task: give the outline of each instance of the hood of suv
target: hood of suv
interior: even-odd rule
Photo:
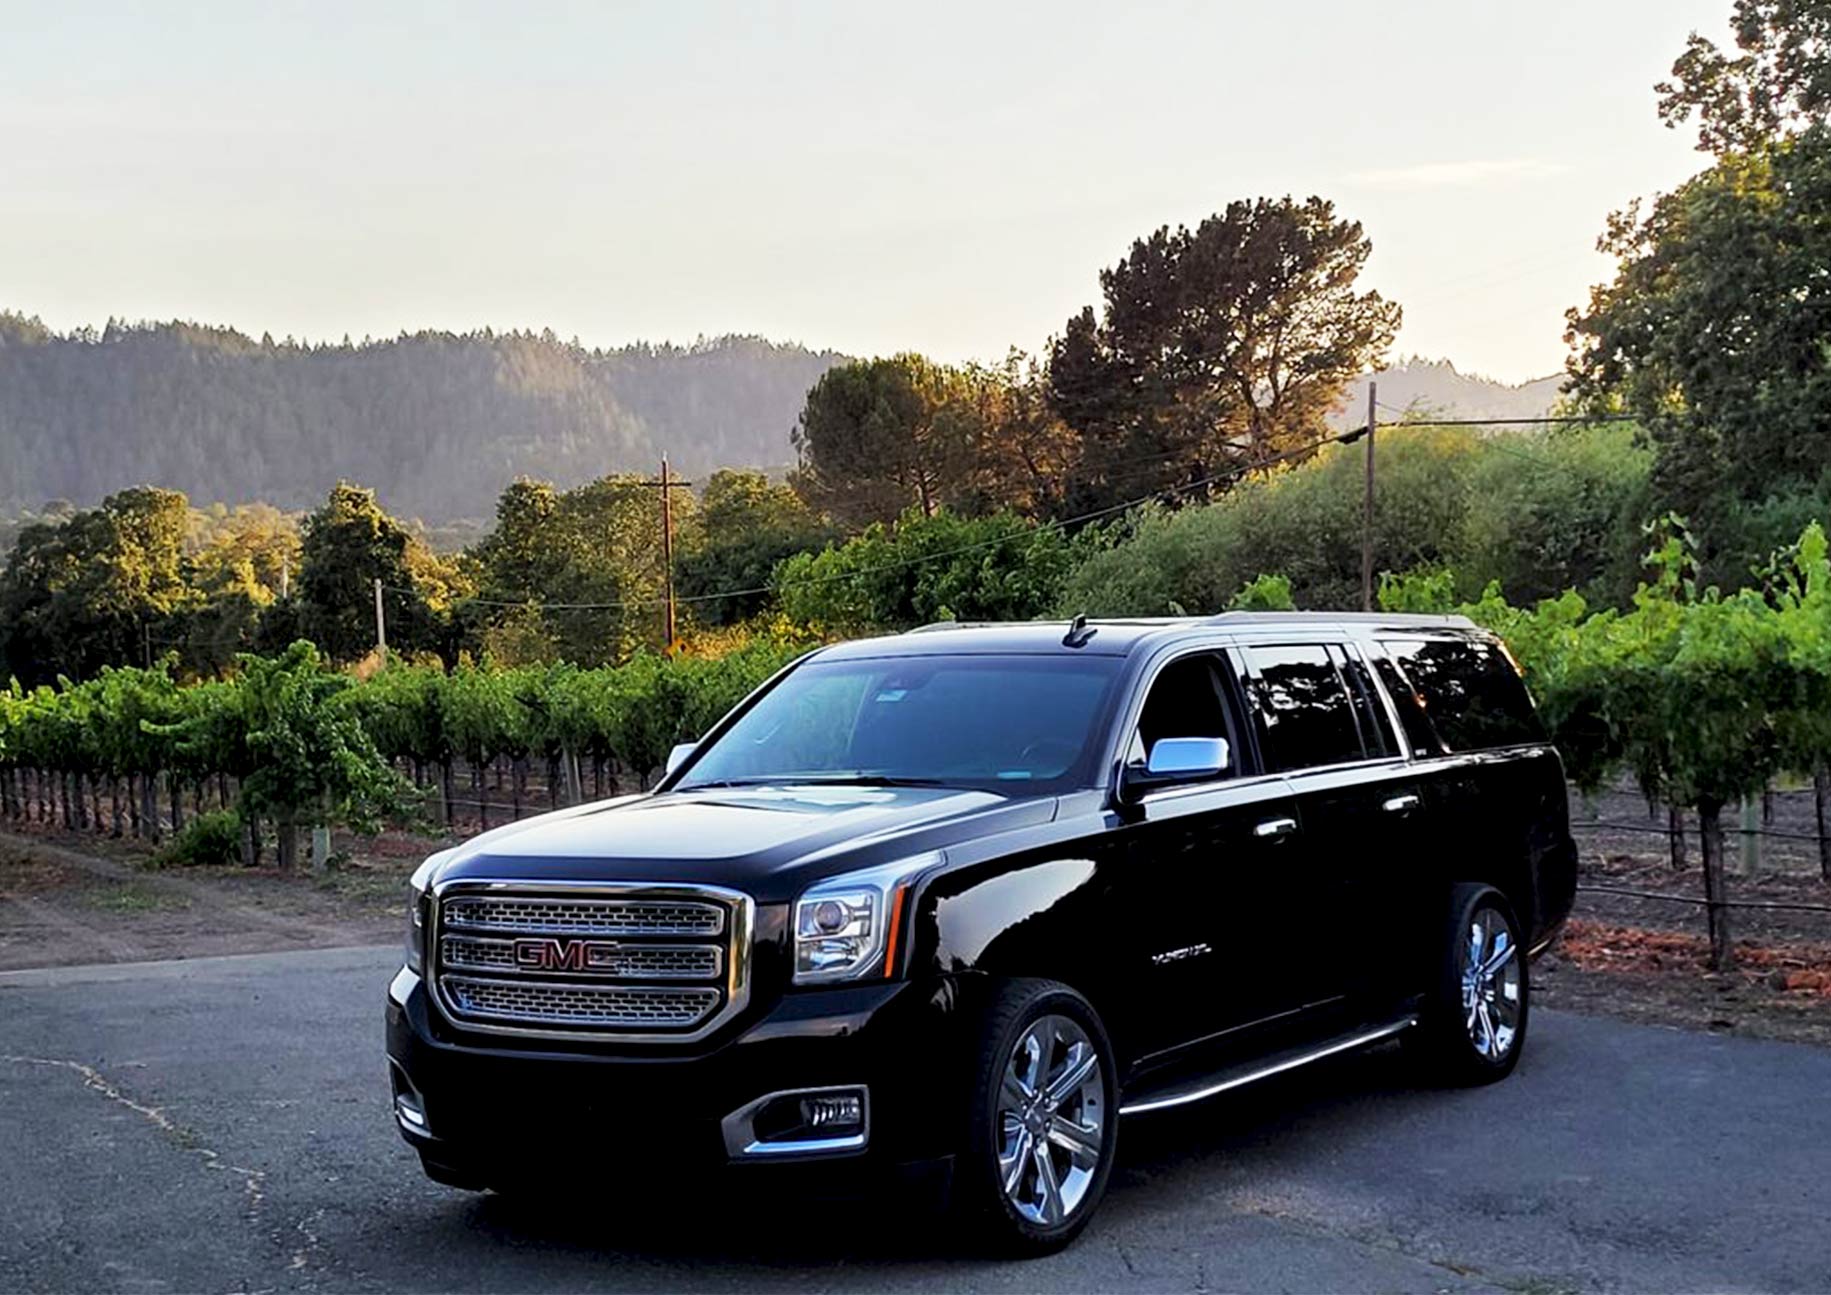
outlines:
[[[953,837],[969,833],[975,836],[1050,820],[1056,807],[1054,797],[1011,798],[983,791],[934,788],[776,785],[677,792],[597,803],[543,815],[482,834],[450,852],[439,868],[438,879],[676,881],[728,886],[749,891],[762,903],[786,900],[810,879],[944,846]]]

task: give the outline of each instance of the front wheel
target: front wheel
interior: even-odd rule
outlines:
[[[1105,1192],[1117,1140],[1116,1073],[1111,1045],[1096,1013],[1084,999],[1062,985],[1044,981],[1019,981],[1002,987],[987,1014],[957,1189],[957,1205],[981,1237],[1003,1253],[1038,1256],[1067,1246],[1086,1224]]]
[[[1524,1045],[1529,1018],[1529,973],[1519,925],[1505,896],[1492,886],[1464,882],[1454,887],[1435,980],[1425,1005],[1415,1040],[1436,1076],[1449,1083],[1471,1085],[1495,1082],[1512,1072]]]

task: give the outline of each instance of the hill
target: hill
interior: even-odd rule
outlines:
[[[840,355],[733,335],[680,346],[646,344],[592,351],[545,333],[418,333],[387,340],[308,345],[182,322],[109,326],[60,334],[25,316],[0,312],[0,514],[63,499],[86,506],[129,484],[156,483],[182,489],[196,501],[264,499],[294,509],[315,504],[340,477],[372,485],[390,510],[433,520],[488,516],[502,487],[522,473],[572,485],[612,471],[651,471],[664,452],[688,475],[723,466],[779,467],[793,461],[789,435],[808,388]]]
[[[1549,414],[1559,398],[1563,375],[1553,375],[1515,385],[1460,372],[1447,360],[1429,360],[1413,356],[1370,376],[1378,385],[1379,416],[1383,419],[1396,418],[1413,409],[1457,418],[1530,418]],[[1342,431],[1365,422],[1368,377],[1356,379],[1331,424]]]

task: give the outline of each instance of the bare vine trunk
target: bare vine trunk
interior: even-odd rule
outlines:
[[[1831,883],[1831,837],[1827,830],[1827,823],[1831,816],[1831,768],[1821,768],[1814,775],[1814,796],[1819,855],[1821,864],[1821,877]]]
[[[296,871],[298,849],[299,829],[297,824],[288,819],[279,821],[276,825],[278,845],[278,866],[284,872]]]
[[[1710,967],[1716,971],[1727,971],[1733,966],[1729,911],[1724,905],[1726,898],[1725,840],[1721,820],[1721,802],[1705,801],[1698,804],[1710,953]]]
[[[1669,840],[1670,862],[1673,871],[1682,871],[1688,866],[1688,854],[1683,813],[1679,806],[1669,806],[1667,811]]]

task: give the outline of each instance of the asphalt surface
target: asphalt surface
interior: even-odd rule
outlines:
[[[604,1196],[563,1209],[450,1191],[427,1183],[391,1127],[381,1049],[381,999],[398,954],[393,948],[303,952],[0,974],[0,1290],[239,1291],[342,1290],[1290,1290],[1294,1291],[1831,1290],[1831,1052],[1540,1012],[1516,1076],[1492,1089],[1449,1092],[1414,1087],[1400,1053],[1390,1046],[1188,1109],[1130,1120],[1122,1129],[1120,1167],[1100,1216],[1072,1249],[1043,1261],[1000,1264],[960,1253],[933,1214],[891,1193],[842,1202],[646,1191],[640,1164],[606,1166]]]

